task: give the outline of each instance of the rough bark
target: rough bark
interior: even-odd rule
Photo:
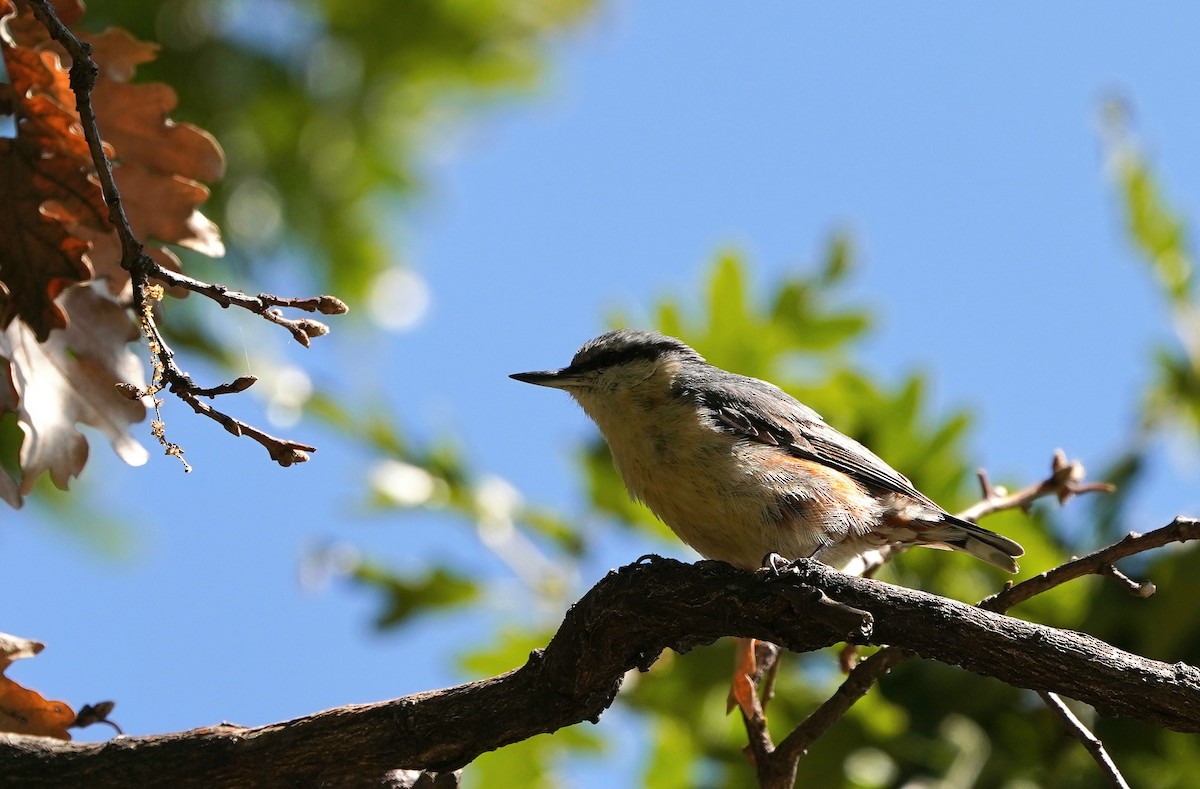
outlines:
[[[775,578],[766,571],[751,574],[714,561],[690,564],[658,559],[611,572],[570,609],[550,645],[531,654],[525,665],[495,678],[378,703],[348,706],[254,729],[225,725],[160,736],[118,738],[105,743],[74,743],[11,735],[0,736],[0,780],[6,785],[169,786],[370,785],[397,768],[452,772],[486,751],[585,720],[596,721],[611,703],[627,670],[648,668],[665,648],[680,652],[731,635],[764,639],[802,653],[850,639],[859,643],[890,644],[1018,687],[1061,694],[1093,705],[1101,714],[1125,716],[1177,731],[1200,732],[1200,670],[1181,663],[1172,665],[1138,657],[1085,634],[1037,625],[930,594],[840,574],[814,562],[801,562],[796,571]]]

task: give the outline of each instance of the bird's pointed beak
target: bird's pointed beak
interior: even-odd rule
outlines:
[[[568,387],[577,381],[569,373],[568,368],[557,370],[523,372],[511,374],[509,377],[515,380],[536,385],[562,389]]]

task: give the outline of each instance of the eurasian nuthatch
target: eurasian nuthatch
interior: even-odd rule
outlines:
[[[599,426],[628,492],[643,502],[683,540],[704,556],[755,570],[772,552],[788,559],[812,557],[844,572],[860,573],[891,546],[919,545],[964,551],[1012,573],[1023,550],[1018,543],[949,514],[863,445],[827,425],[819,415],[771,383],[721,370],[679,340],[654,332],[619,330],[604,334],[583,345],[565,369],[513,374],[515,380],[566,390]]]

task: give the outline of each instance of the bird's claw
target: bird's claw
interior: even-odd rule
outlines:
[[[770,552],[763,558],[761,566],[765,569],[769,569],[773,575],[777,577],[782,575],[793,567],[793,562],[787,559],[775,552]]]

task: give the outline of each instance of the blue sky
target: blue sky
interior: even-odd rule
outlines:
[[[439,142],[428,167],[430,191],[400,219],[407,263],[429,283],[433,299],[426,320],[405,334],[334,324],[334,335],[303,352],[242,316],[231,319],[253,348],[307,369],[316,381],[386,398],[416,435],[456,434],[481,468],[509,479],[532,500],[572,509],[581,501],[568,451],[593,429],[567,399],[509,381],[509,372],[560,365],[618,309],[637,315],[662,294],[693,294],[715,251],[732,246],[748,255],[760,288],[817,259],[831,232],[849,230],[860,254],[847,299],[878,310],[881,322],[858,360],[865,368],[894,378],[914,366],[933,371],[937,406],[970,406],[978,413],[977,457],[997,475],[1029,480],[1042,473],[1055,446],[1098,467],[1129,434],[1134,397],[1148,376],[1147,348],[1170,333],[1147,275],[1126,244],[1096,131],[1100,102],[1115,92],[1131,102],[1136,128],[1183,215],[1200,217],[1200,119],[1192,77],[1200,72],[1200,7],[1179,2],[1101,9],[1085,3],[886,6],[780,3],[687,5],[620,2],[553,47],[548,81],[536,96],[489,112]],[[321,447],[306,467],[276,469],[259,449],[168,403],[168,426],[197,469],[185,477],[174,461],[156,456],[142,469],[125,469],[98,439],[80,487],[94,496],[96,517],[121,520],[132,547],[120,558],[105,558],[31,509],[7,516],[0,543],[10,603],[3,630],[48,642],[47,652],[9,670],[18,680],[74,705],[114,697],[117,717],[130,733],[164,732],[219,722],[260,724],[346,703],[376,700],[455,682],[455,639],[473,638],[490,619],[413,626],[381,637],[369,629],[373,601],[339,586],[305,592],[296,580],[303,553],[328,540],[354,542],[408,570],[451,556],[482,573],[506,572],[460,525],[427,516],[372,517],[362,505],[369,458],[308,422],[279,431]],[[1152,491],[1137,504],[1143,530],[1200,507],[1195,453],[1160,452]],[[606,536],[601,559],[615,566],[643,552]],[[491,605],[492,618],[518,615],[515,593]],[[245,401],[230,406],[252,419],[253,406]]]

